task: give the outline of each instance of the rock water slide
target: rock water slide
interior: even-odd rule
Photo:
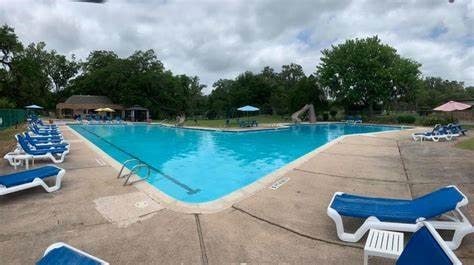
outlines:
[[[177,116],[177,122],[176,126],[178,127],[182,127],[183,126],[186,119],[184,112],[183,114]]]
[[[313,104],[306,104],[304,107],[292,114],[291,118],[294,123],[298,123],[302,122],[302,119],[299,117],[303,114],[307,112],[308,112],[308,116],[310,124],[311,123],[315,123],[316,121],[316,117]]]

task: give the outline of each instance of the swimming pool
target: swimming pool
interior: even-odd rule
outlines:
[[[343,135],[378,132],[401,129],[400,127],[384,126],[351,125],[340,123],[333,124],[307,125],[294,126],[284,129],[247,132],[231,132],[213,131],[173,128],[157,125],[136,124],[132,125],[69,125],[75,130],[120,163],[132,158],[137,158],[152,168],[152,175],[146,181],[156,188],[168,195],[178,200],[189,203],[199,203],[212,201],[218,199],[254,182],[309,152]]]

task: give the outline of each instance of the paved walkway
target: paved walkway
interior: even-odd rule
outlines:
[[[134,186],[123,187],[121,182],[116,179],[117,172],[76,136],[65,130],[64,134],[71,141],[72,149],[63,166],[67,171],[61,190],[54,193],[46,193],[40,188],[0,197],[0,264],[32,264],[40,257],[47,246],[56,241],[63,241],[101,257],[113,264],[279,264],[363,264],[363,243],[347,244],[337,239],[334,222],[326,215],[326,209],[332,194],[336,191],[405,198],[421,195],[443,185],[456,184],[469,197],[471,204],[465,210],[472,221],[474,214],[474,152],[454,148],[451,143],[413,143],[408,136],[410,132],[394,132],[381,134],[375,137],[361,136],[348,137],[320,153],[307,162],[286,174],[291,179],[277,190],[265,189],[221,212],[213,214],[184,214],[166,209],[161,202],[141,198]],[[466,264],[474,264],[474,235],[468,235],[456,254]],[[3,173],[12,169],[4,164],[0,169]],[[394,264],[386,261],[376,260],[373,264]],[[357,221],[350,221],[348,225],[355,225]],[[129,210],[134,204],[137,209]]]

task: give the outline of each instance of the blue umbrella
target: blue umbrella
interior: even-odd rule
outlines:
[[[25,106],[25,109],[43,109],[43,107],[36,105],[28,105],[30,106]]]
[[[241,107],[237,109],[237,110],[245,112],[248,112],[259,111],[259,108],[248,105]]]
[[[247,117],[249,120],[248,113],[248,112],[252,112],[259,111],[259,108],[248,105],[241,107],[236,110],[240,111],[247,112]]]

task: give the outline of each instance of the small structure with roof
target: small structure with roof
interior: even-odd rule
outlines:
[[[94,110],[100,108],[109,108],[118,112],[121,113],[124,109],[122,105],[112,103],[112,102],[109,98],[105,96],[87,95],[74,95],[70,97],[64,102],[56,104],[56,108],[58,117],[63,118],[71,118],[77,115],[81,115],[90,114],[94,113]]]
[[[148,121],[150,118],[149,111],[148,109],[138,105],[134,105],[134,106],[125,109],[124,112],[124,116],[125,120],[128,120],[133,122],[138,121]]]

